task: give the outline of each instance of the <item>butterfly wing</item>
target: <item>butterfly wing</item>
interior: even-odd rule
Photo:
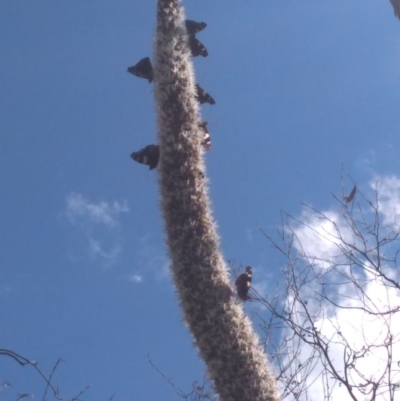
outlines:
[[[137,162],[143,164],[148,165],[150,170],[151,170],[157,167],[159,160],[159,146],[157,145],[147,145],[147,146],[139,151],[131,153],[131,158]]]
[[[207,57],[208,56],[208,52],[204,45],[193,35],[189,35],[189,46],[192,54],[192,58],[200,55],[203,57]]]
[[[187,31],[189,35],[192,35],[203,30],[207,25],[205,22],[198,22],[191,20],[185,20],[185,23]]]
[[[347,204],[348,204],[354,199],[357,189],[356,184],[355,184],[351,192],[347,198],[345,195],[344,199]]]
[[[127,71],[132,74],[138,77],[146,79],[151,83],[153,80],[153,70],[151,62],[149,57],[146,57],[142,59],[136,64],[134,66],[128,67]]]
[[[213,99],[211,95],[208,94],[205,90],[201,88],[199,84],[196,84],[197,98],[200,104],[208,103],[212,105],[215,104],[215,100]]]
[[[394,15],[399,19],[400,19],[400,0],[390,0],[391,3],[393,7],[394,11]]]

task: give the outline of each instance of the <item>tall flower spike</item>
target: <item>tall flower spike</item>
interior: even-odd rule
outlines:
[[[226,265],[219,249],[219,241],[208,198],[203,157],[204,151],[201,145],[202,138],[193,70],[186,29],[183,24],[184,16],[177,0],[158,0],[157,27],[154,48],[155,95],[159,135],[160,157],[158,172],[161,195],[161,206],[164,218],[167,243],[172,264],[173,279],[177,288],[184,317],[193,335],[201,357],[205,361],[216,392],[222,401],[278,401],[279,397],[274,377],[250,321],[232,293]]]

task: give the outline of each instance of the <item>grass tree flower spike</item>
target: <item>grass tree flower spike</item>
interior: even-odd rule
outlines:
[[[158,0],[157,28],[154,46],[153,62],[160,154],[158,170],[162,209],[173,274],[185,320],[190,328],[201,357],[206,363],[209,375],[214,383],[214,388],[221,401],[278,401],[279,397],[274,376],[248,318],[231,290],[227,268],[219,247],[219,240],[211,211],[203,158],[204,150],[201,144],[203,133],[201,129],[194,75],[183,12],[177,0]]]

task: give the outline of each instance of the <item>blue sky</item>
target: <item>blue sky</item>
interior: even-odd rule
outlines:
[[[66,360],[56,376],[63,396],[73,396],[88,384],[92,386],[85,399],[107,399],[115,392],[115,400],[174,398],[174,393],[146,360],[149,352],[155,364],[185,390],[193,380],[202,378],[203,367],[182,322],[176,296],[169,277],[155,172],[130,160],[129,153],[155,141],[156,133],[152,84],[126,73],[126,68],[152,53],[152,37],[155,27],[155,1],[6,1],[0,3],[0,84],[1,145],[0,150],[0,317],[0,348],[9,348],[38,361],[43,369],[49,371],[59,356]],[[302,201],[323,210],[333,206],[332,193],[341,194],[341,167],[365,188],[374,176],[400,175],[400,110],[400,21],[394,18],[390,1],[362,0],[260,2],[196,0],[183,2],[188,18],[209,24],[198,36],[209,51],[209,58],[194,58],[198,83],[216,99],[216,105],[201,107],[212,137],[212,150],[206,155],[210,184],[210,192],[226,258],[255,268],[254,282],[279,280],[280,260],[257,228],[257,224],[271,234],[280,223],[280,209],[300,216]],[[44,387],[37,376],[8,359],[0,358],[0,381],[7,378],[14,386],[0,392],[0,400],[17,392],[32,392],[39,398]],[[349,179],[344,183],[348,191],[353,185]]]

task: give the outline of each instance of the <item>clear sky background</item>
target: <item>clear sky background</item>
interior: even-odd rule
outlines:
[[[86,400],[106,400],[115,392],[115,400],[179,399],[148,362],[148,353],[158,368],[183,388],[189,390],[192,380],[202,379],[203,369],[184,324],[169,274],[155,172],[130,160],[130,153],[156,141],[153,85],[126,72],[127,67],[152,54],[152,40],[156,22],[156,1],[99,0],[39,1],[3,0],[0,4],[0,348],[8,348],[37,361],[48,373],[59,356],[66,361],[56,374],[62,396],[73,396],[90,383]],[[258,229],[258,225],[271,234],[279,226],[281,209],[300,216],[302,201],[324,211],[334,204],[332,193],[341,196],[341,166],[364,189],[375,176],[400,175],[400,21],[394,18],[390,0],[279,1],[187,0],[183,2],[187,18],[207,22],[207,28],[197,35],[210,52],[208,58],[194,58],[197,82],[216,99],[216,106],[202,105],[202,113],[212,135],[212,149],[206,156],[212,198],[225,258],[255,268],[254,282],[271,292],[280,276],[281,262]],[[33,392],[38,399],[42,394],[44,385],[35,373],[4,357],[0,359],[0,383],[7,379],[14,387],[1,389],[0,400],[13,397],[18,392]],[[354,182],[348,179],[343,183],[349,192]]]

